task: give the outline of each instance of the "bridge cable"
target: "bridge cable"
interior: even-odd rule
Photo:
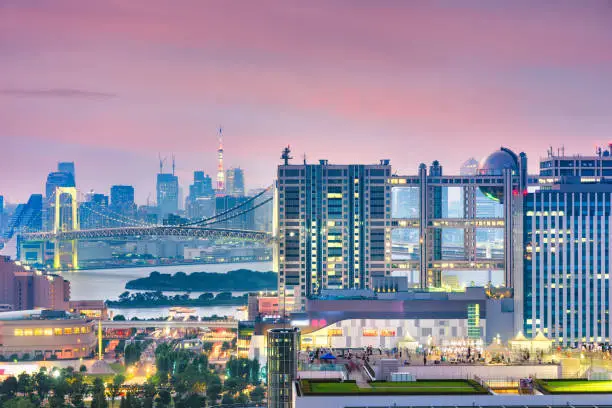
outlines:
[[[197,225],[201,224],[205,224],[212,220],[219,218],[232,212],[252,202],[258,198],[271,189],[274,185],[271,185],[259,193],[240,204],[232,208],[210,217],[199,220],[181,224],[175,225],[178,227],[183,227]]]
[[[250,212],[272,201],[274,199],[271,197],[256,205],[251,208],[248,209],[236,214],[233,214],[227,217],[220,220],[217,220],[203,225],[203,227],[206,227],[220,223],[225,222],[238,217],[242,215]],[[179,227],[181,226],[183,225],[179,225]]]

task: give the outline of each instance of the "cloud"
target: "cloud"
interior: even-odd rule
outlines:
[[[28,97],[59,98],[95,99],[108,99],[117,97],[115,93],[110,93],[76,89],[65,88],[43,89],[30,89],[11,88],[7,89],[1,89],[0,94],[4,95],[20,97]]]

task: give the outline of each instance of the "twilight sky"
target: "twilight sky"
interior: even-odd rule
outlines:
[[[42,192],[46,174],[54,169],[56,161],[76,161],[78,188],[108,193],[111,184],[134,184],[138,202],[154,196],[158,154],[175,155],[181,184],[186,190],[194,169],[215,170],[216,129],[222,123],[225,135],[226,165],[244,167],[248,189],[271,184],[283,145],[290,144],[297,160],[305,153],[310,162],[324,157],[333,162],[371,163],[387,157],[400,173],[415,173],[419,163],[439,159],[449,174],[457,171],[461,162],[471,156],[480,158],[503,145],[528,153],[532,170],[548,147],[565,145],[566,152],[592,154],[595,144],[607,144],[612,138],[612,2],[605,0],[564,1],[497,0],[428,1],[336,0],[332,1],[78,0],[0,0],[0,192],[13,202],[26,200],[30,193]]]

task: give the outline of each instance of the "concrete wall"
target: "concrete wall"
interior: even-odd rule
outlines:
[[[417,380],[422,379],[472,379],[476,376],[486,379],[493,378],[526,378],[530,376],[545,379],[556,379],[561,378],[561,365],[514,365],[510,366],[494,365],[432,365],[430,366],[403,366],[399,368],[398,372],[407,372],[416,376]]]
[[[449,407],[464,406],[530,406],[534,405],[543,406],[555,405],[559,406],[596,405],[609,405],[612,400],[612,394],[582,394],[578,395],[459,395],[409,396],[396,395],[390,396],[376,396],[358,395],[296,397],[294,408],[309,408],[313,407],[322,408],[368,407],[421,406],[445,406]]]

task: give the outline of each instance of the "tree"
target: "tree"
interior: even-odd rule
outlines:
[[[106,396],[104,383],[101,378],[98,377],[94,379],[92,391],[92,397],[91,408],[107,408],[108,405],[106,400]]]
[[[44,400],[49,392],[51,387],[51,380],[47,374],[45,367],[42,367],[34,376],[33,381],[33,385],[36,392],[41,400]]]
[[[165,389],[161,389],[158,394],[158,398],[156,400],[158,406],[163,407],[167,407],[170,405],[171,399],[171,395],[169,391]]]
[[[115,399],[119,394],[121,387],[125,381],[125,377],[120,374],[118,374],[113,377],[113,381],[109,384],[108,389],[108,393],[111,399],[111,406],[114,406],[114,403]]]
[[[209,399],[211,404],[214,405],[219,398],[222,388],[221,383],[218,377],[214,375],[210,380],[207,385],[206,394],[207,398]]]
[[[19,398],[14,398],[7,401],[3,403],[2,407],[5,408],[35,408],[38,406],[29,399],[24,397],[17,397]]]
[[[213,300],[214,296],[214,294],[212,293],[202,293],[198,298],[199,300],[204,301],[208,301]]]
[[[265,391],[263,387],[260,386],[256,386],[250,394],[251,400],[256,403],[261,403],[263,400],[265,396]]]
[[[230,395],[226,393],[226,394],[223,395],[221,402],[222,405],[230,405],[234,403],[234,400],[231,395]]]
[[[87,385],[84,380],[83,376],[79,373],[75,373],[69,381],[70,385],[69,393],[68,391],[70,401],[73,407],[81,408],[85,406],[84,401],[85,396],[87,395],[88,389]]]
[[[24,372],[24,373],[19,374],[18,378],[17,379],[17,392],[22,394],[24,396],[28,395],[29,396],[31,395],[33,387],[32,386],[32,380],[30,375]]]
[[[156,389],[154,384],[149,381],[148,381],[144,384],[143,391],[143,408],[152,408],[155,395],[156,395]]]
[[[117,315],[113,317],[113,321],[124,321],[126,320],[125,316],[120,314],[121,315]]]
[[[82,364],[79,368],[79,372],[81,373],[85,373],[87,372],[87,368],[86,365]]]
[[[141,352],[141,348],[140,344],[136,343],[130,343],[132,344],[128,344],[125,348],[124,355],[125,365],[127,366],[135,363],[139,361],[140,360]]]
[[[2,384],[0,388],[0,393],[1,393],[12,398],[14,397],[18,389],[18,383],[17,379],[13,376],[9,376],[11,377],[6,378]]]
[[[235,402],[239,404],[246,404],[249,402],[249,398],[243,393],[241,393],[236,397]]]
[[[226,380],[224,384],[224,388],[229,391],[232,395],[236,394],[240,392],[246,388],[246,382],[240,378],[236,377],[230,377],[230,378]]]

